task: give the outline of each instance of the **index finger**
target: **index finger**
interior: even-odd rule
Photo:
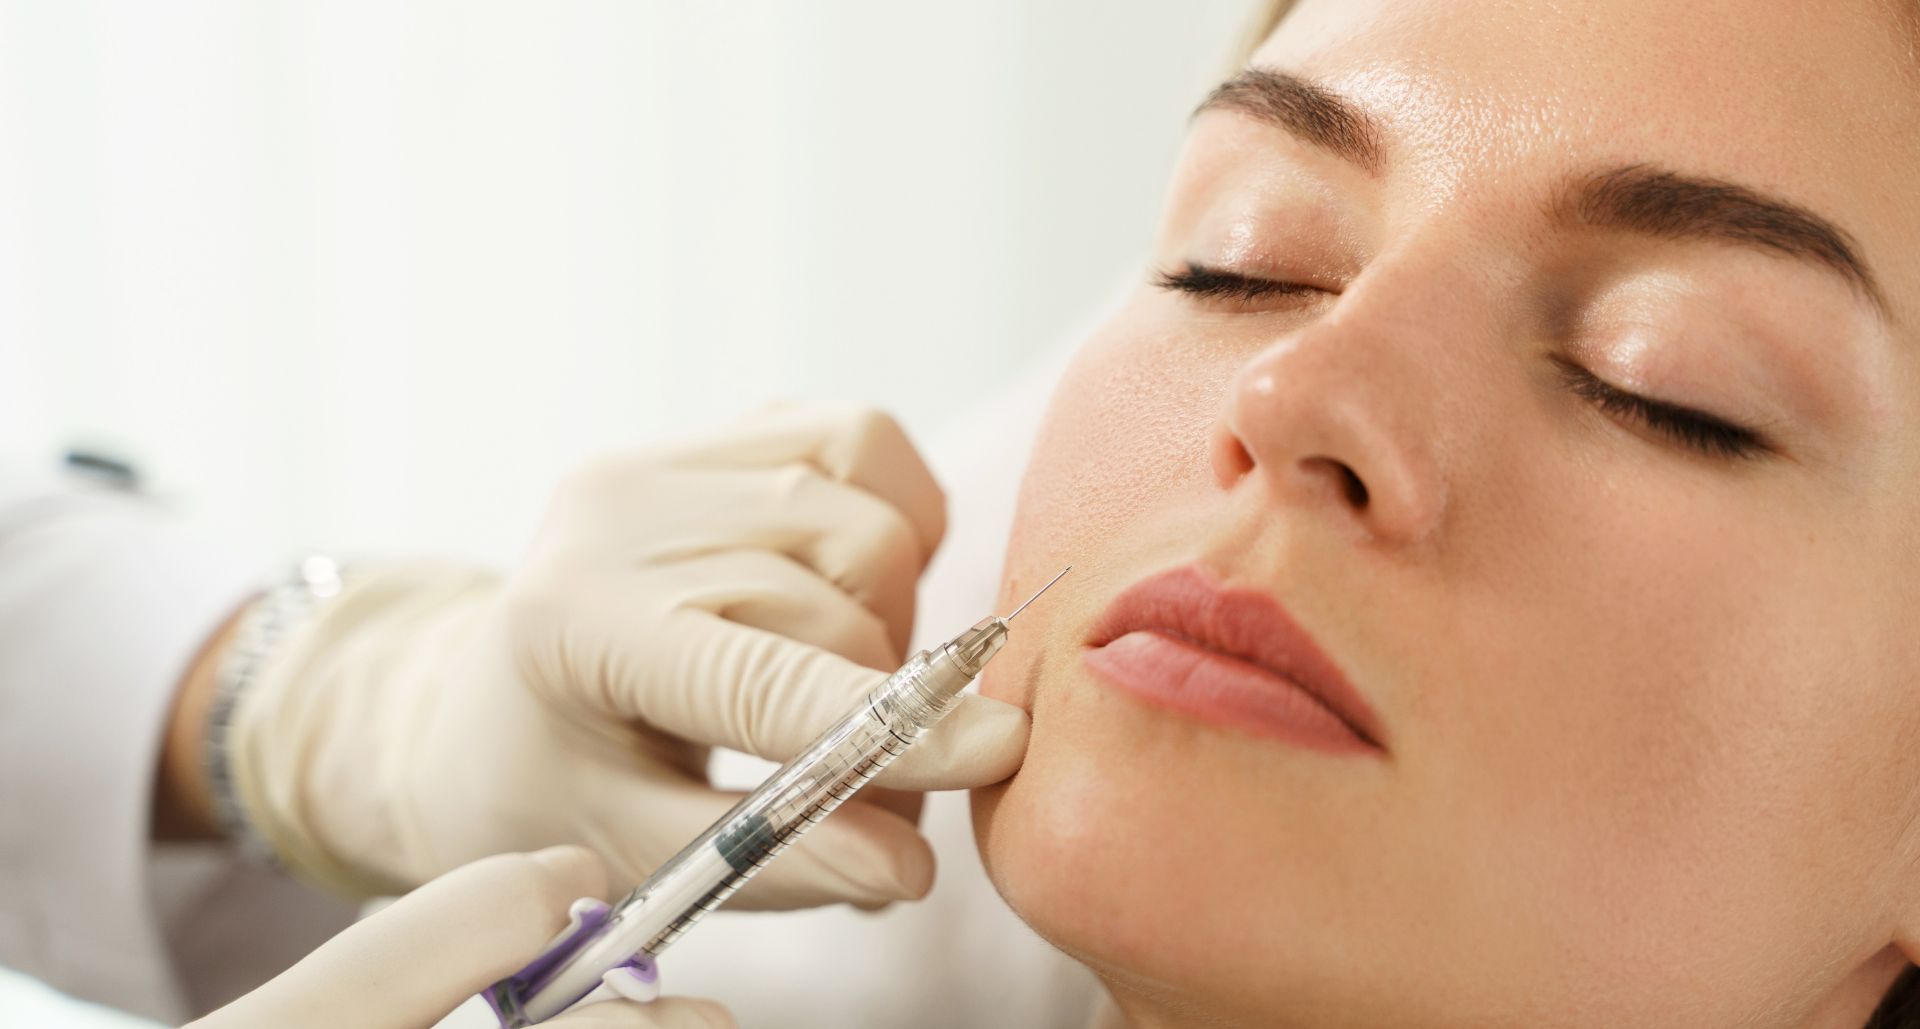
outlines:
[[[947,529],[945,495],[900,425],[891,416],[874,409],[835,409],[793,405],[770,409],[717,433],[669,449],[664,456],[672,464],[706,467],[765,467],[802,462],[811,464],[829,477],[872,494],[904,514],[930,558]]]

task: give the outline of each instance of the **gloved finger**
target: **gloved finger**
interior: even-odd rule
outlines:
[[[676,446],[663,455],[665,460],[681,467],[769,467],[797,463],[812,464],[829,477],[872,494],[903,514],[915,530],[924,554],[931,555],[946,531],[945,495],[898,423],[885,413],[870,409],[837,409],[783,404],[705,437]]]
[[[756,550],[782,554],[814,573],[884,621],[897,654],[905,647],[913,624],[917,582],[931,554],[905,515],[887,502],[856,487],[835,481],[808,465],[795,464],[776,470],[705,470],[692,476],[681,490],[666,482],[635,502],[658,506],[658,495],[682,495],[703,506],[699,513],[684,512],[668,527],[638,511],[629,519],[617,514],[621,501],[607,500],[595,527],[580,532],[631,532],[629,539],[601,539],[595,549],[624,559],[613,567],[645,567],[650,577],[662,567],[694,561],[717,552]]]
[[[974,788],[1003,781],[1018,769],[1025,755],[1030,725],[1028,713],[1015,705],[973,693],[963,694],[954,710],[919,738],[915,746],[880,774],[873,782],[891,789],[921,791]],[[965,786],[949,785],[957,781],[966,781]]]
[[[726,1008],[711,1000],[683,997],[663,997],[645,1004],[623,1001],[598,1002],[577,1008],[542,1024],[563,1029],[731,1029],[737,1024]]]
[[[783,910],[845,902],[871,907],[924,896],[932,885],[936,863],[930,846],[914,824],[895,813],[855,800],[843,804],[765,867],[728,903],[732,909]],[[636,849],[660,838],[682,841],[693,839],[730,810],[744,794],[690,785],[650,798],[644,835],[634,839]],[[669,855],[637,853],[644,859],[641,867],[620,869],[640,880]],[[635,853],[616,836],[605,845],[611,856]]]
[[[664,733],[701,744],[723,746],[773,760],[790,758],[856,705],[886,674],[805,642],[735,622],[706,610],[686,607],[670,612],[650,633],[634,634],[628,613],[646,604],[660,582],[599,575],[574,578],[564,589],[547,589],[516,608],[509,620],[540,648],[562,640],[566,673],[542,688],[567,691],[555,699],[614,717],[639,720]],[[1011,775],[1024,755],[1028,718],[1019,708],[970,694],[902,759],[881,774],[881,784],[900,789],[962,789],[995,783]],[[861,616],[808,575],[772,583],[735,580],[732,573],[754,558],[716,555],[661,571],[679,577],[670,588],[687,590],[691,602],[725,611],[733,600],[760,604],[763,616],[798,594],[818,618],[841,621],[830,613],[837,603],[852,626]],[[801,625],[801,607],[788,607],[794,618],[783,627],[825,639],[832,631]],[[852,629],[844,638],[865,634],[864,650],[878,649],[869,630]]]
[[[933,553],[898,509],[869,493],[809,473],[783,475],[779,486],[785,494],[770,499],[770,513],[778,518],[784,511],[817,510],[832,517],[832,528],[797,540],[787,552],[885,621],[895,653],[905,653],[914,623],[918,579]]]
[[[523,967],[567,921],[567,909],[577,897],[604,895],[605,870],[597,856],[580,847],[556,847],[533,854],[498,855],[469,864],[430,882],[367,919],[346,929],[280,976],[208,1018],[205,1029],[268,1025],[298,1029],[348,1025],[370,1029],[414,1029],[435,1023],[479,990]]]
[[[661,570],[721,552],[763,551],[787,556],[883,619],[897,654],[906,644],[913,621],[917,581],[931,554],[904,513],[874,495],[828,477],[808,464],[792,464],[776,469],[663,469],[651,464],[630,469],[613,458],[579,470],[558,490],[527,567],[546,569],[550,580],[533,579],[549,592],[564,591],[583,573],[630,574],[639,568],[651,581]],[[662,513],[662,497],[674,497],[671,514]]]
[[[857,705],[885,674],[810,645],[693,609],[674,611],[661,627],[657,638],[637,639],[617,625],[622,607],[616,602],[583,605],[574,638],[604,649],[608,657],[594,665],[575,661],[573,667],[602,669],[609,680],[601,684],[603,703],[616,714],[642,720],[665,733],[784,762]],[[1013,705],[969,694],[904,757],[882,773],[879,782],[893,788],[923,790],[972,788],[998,782],[1013,774],[1025,752],[1028,715]]]
[[[818,647],[883,674],[897,667],[904,658],[889,626],[870,609],[815,572],[780,554],[754,550],[735,550],[684,561],[647,573],[656,583],[665,576],[668,589],[683,597],[683,607],[711,612],[727,620]]]
[[[871,785],[860,792],[862,802],[888,810],[915,824],[919,823],[925,800],[925,794],[913,791],[894,789],[875,785]]]
[[[777,553],[742,550],[711,554],[649,569],[644,578],[601,570],[523,588],[510,595],[506,623],[522,650],[560,648],[557,672],[534,681],[550,699],[598,717],[636,719],[687,741],[748,751],[743,721],[758,721],[739,707],[760,707],[771,687],[784,686],[832,690],[834,703],[850,706],[901,660],[880,620],[815,574]],[[691,677],[712,674],[700,657],[699,648],[750,646],[762,636],[787,639],[794,654],[817,654],[833,660],[805,669],[825,676],[787,685],[779,680],[724,684]],[[676,597],[680,609],[667,612],[668,621],[635,633],[632,612],[656,605],[662,593]],[[676,637],[688,622],[713,629],[692,646]]]

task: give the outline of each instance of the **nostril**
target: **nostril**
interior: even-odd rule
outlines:
[[[1252,471],[1256,463],[1253,457],[1239,437],[1229,432],[1216,434],[1213,440],[1210,455],[1212,467],[1217,481],[1224,487],[1230,487]]]
[[[1369,499],[1369,493],[1365,484],[1351,468],[1344,464],[1339,464],[1338,469],[1342,477],[1346,495],[1350,503],[1357,509],[1363,509],[1367,506]]]
[[[1337,488],[1348,504],[1356,511],[1364,510],[1369,503],[1370,493],[1364,482],[1350,466],[1339,460],[1324,456],[1315,456],[1301,462],[1300,470],[1317,481],[1319,489]]]

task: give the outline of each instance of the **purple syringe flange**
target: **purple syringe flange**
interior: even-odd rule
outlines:
[[[533,995],[546,987],[561,968],[586,942],[598,935],[610,920],[612,909],[608,903],[592,898],[581,898],[569,908],[569,924],[525,967],[483,993],[503,1029],[520,1029],[531,1024],[520,1012],[521,998]],[[657,992],[659,977],[657,966],[650,957],[637,954],[602,978],[620,977],[627,981],[625,985],[609,981],[608,986],[621,996],[637,1000],[649,999]]]

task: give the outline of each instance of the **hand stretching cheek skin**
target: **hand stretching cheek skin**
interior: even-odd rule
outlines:
[[[1299,298],[1192,296],[1144,286],[1087,344],[1058,391],[1026,478],[1001,599],[1013,602],[1069,561],[1074,587],[1032,611],[983,688],[1033,711],[1032,745],[1015,779],[975,795],[980,844],[998,888],[1043,935],[1096,968],[1140,1025],[1860,1025],[1920,931],[1920,871],[1905,832],[1920,779],[1917,602],[1907,584],[1919,575],[1920,423],[1915,340],[1891,337],[1920,282],[1920,215],[1885,189],[1884,172],[1920,141],[1920,106],[1866,4],[1846,16],[1617,0],[1574,20],[1552,6],[1402,3],[1377,22],[1354,6],[1310,5],[1260,58],[1343,84],[1381,125],[1387,153],[1377,174],[1356,173],[1259,120],[1228,112],[1202,114],[1172,195],[1155,268],[1258,258],[1249,275],[1334,268],[1331,292]],[[1188,564],[1277,598],[1379,712],[1391,743],[1382,761],[1317,752],[1146,705],[1084,668],[1088,637],[1110,599],[1140,579]],[[1626,237],[1554,223],[1548,201],[1569,174],[1632,160],[1754,183],[1813,206],[1854,233],[1895,313],[1889,323],[1831,268],[1735,245]],[[1769,447],[1742,458],[1695,449],[1656,422],[1570,394],[1552,358],[1559,353],[1680,406],[1755,422]],[[1605,365],[1623,324],[1597,269],[1678,276],[1632,326],[1637,352]],[[1344,206],[1265,247],[1230,230],[1302,203]],[[1906,134],[1862,144],[1853,112],[1869,97]],[[1822,87],[1779,88],[1781,68],[1827,67]]]

